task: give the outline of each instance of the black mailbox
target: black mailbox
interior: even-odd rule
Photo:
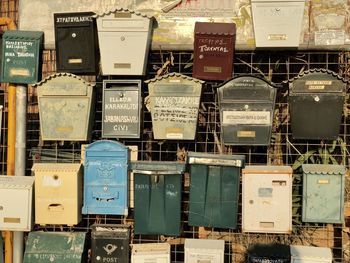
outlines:
[[[332,140],[337,138],[339,134],[344,100],[344,95],[346,84],[346,80],[333,71],[322,69],[312,69],[301,73],[296,77],[289,81],[289,102],[291,121],[292,136],[296,139],[327,139]]]
[[[92,17],[95,13],[91,12],[80,12],[78,13],[58,13],[54,14],[55,34],[56,56],[56,62],[57,72],[68,72],[78,74],[96,74],[98,71],[99,56],[96,23],[95,19]]]
[[[247,262],[250,263],[263,263],[267,262],[272,263],[287,263],[291,262],[291,258],[290,247],[289,245],[279,244],[251,244],[248,248],[247,254],[248,256]]]

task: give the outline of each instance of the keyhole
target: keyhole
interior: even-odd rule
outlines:
[[[126,40],[125,39],[124,35],[123,37],[122,35],[120,39],[122,40],[120,41],[122,41]]]
[[[58,175],[55,175],[53,176],[54,180],[58,180],[59,176],[58,178]]]
[[[72,37],[75,38],[77,36],[76,33],[72,33]]]
[[[121,92],[119,95],[121,99],[122,98],[124,97],[124,93]]]
[[[4,210],[3,209],[3,206],[0,206],[0,211]]]
[[[275,8],[275,9],[278,13],[281,9],[279,8]]]
[[[314,99],[316,102],[319,102],[320,100],[319,96],[315,96]]]

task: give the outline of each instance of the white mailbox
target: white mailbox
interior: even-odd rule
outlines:
[[[185,263],[224,263],[224,252],[225,240],[219,240],[197,239],[185,239]]]
[[[131,263],[170,263],[170,244],[166,243],[151,243],[149,244],[133,244],[132,247]]]
[[[322,247],[301,246],[299,245],[292,245],[290,246],[291,256],[291,263],[332,263],[332,253],[330,248]]]
[[[242,171],[242,232],[277,233],[291,233],[292,229],[292,168],[288,166],[255,166],[247,166]]]
[[[101,61],[101,69],[103,75],[144,75],[146,70],[147,60],[151,38],[153,18],[144,14],[124,8],[118,8],[112,11],[101,14],[95,16],[97,24]]]
[[[252,13],[256,46],[257,47],[297,47],[299,46],[302,23],[304,12],[305,0],[251,0],[252,8]]]
[[[34,183],[34,176],[0,176],[0,230],[15,231],[31,231],[33,222],[32,215],[33,185]]]

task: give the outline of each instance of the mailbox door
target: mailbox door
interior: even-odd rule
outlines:
[[[123,239],[116,237],[111,236],[111,234],[105,234],[106,235],[100,234],[92,236],[91,244],[92,252],[91,263],[109,262],[118,262],[129,263],[129,239]]]

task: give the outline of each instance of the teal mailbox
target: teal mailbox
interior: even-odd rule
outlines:
[[[341,165],[308,164],[302,165],[303,173],[303,195],[302,222],[328,223],[342,223],[344,220],[344,195],[345,173],[345,167]]]
[[[188,223],[192,226],[202,226],[224,228],[236,228],[237,224],[237,218],[239,194],[240,171],[244,166],[245,156],[241,155],[224,155],[188,152],[187,161],[190,166],[190,186],[189,209],[189,216]]]
[[[1,71],[1,82],[25,84],[31,84],[40,81],[41,77],[41,49],[43,41],[43,32],[37,31],[26,31],[8,30],[3,35],[3,40]]]
[[[134,174],[134,192],[135,234],[152,234],[174,236],[180,235],[181,211],[181,198],[182,192],[181,181],[181,176],[185,169],[185,164],[176,162],[156,162],[139,161],[135,162],[131,162],[131,168]]]

